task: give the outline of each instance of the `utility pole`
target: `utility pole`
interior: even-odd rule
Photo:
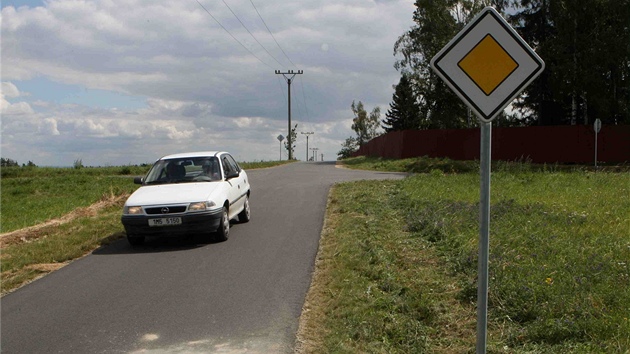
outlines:
[[[309,150],[312,150],[313,154],[313,158],[314,162],[316,161],[317,151],[320,149],[318,148],[312,148]]]
[[[309,151],[308,144],[308,140],[310,135],[314,134],[314,132],[301,132],[301,134],[306,135],[307,142],[306,147],[306,161],[308,161],[308,149]]]
[[[296,72],[290,70],[287,72],[282,72],[276,69],[275,74],[282,74],[287,82],[288,86],[288,131],[287,135],[288,141],[288,155],[289,153],[288,159],[291,160],[293,159],[292,153],[292,149],[291,126],[291,83],[296,74],[303,74],[303,70],[299,70]]]

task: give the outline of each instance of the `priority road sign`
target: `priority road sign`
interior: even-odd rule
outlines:
[[[486,354],[487,329],[488,279],[490,208],[491,140],[491,130],[492,120],[535,78],[544,70],[544,63],[503,18],[491,7],[486,7],[431,60],[430,66],[447,84],[476,114],[481,124],[480,163],[480,229],[478,263],[477,339],[476,354]]]
[[[543,71],[545,65],[543,61],[493,7],[486,7],[431,60],[430,64],[433,69],[447,84],[476,114],[482,122],[490,122],[526,87]]]

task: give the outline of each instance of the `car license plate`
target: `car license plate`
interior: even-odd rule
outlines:
[[[171,217],[169,218],[162,218],[150,219],[148,220],[149,226],[153,227],[170,226],[183,224],[182,223],[181,217]]]

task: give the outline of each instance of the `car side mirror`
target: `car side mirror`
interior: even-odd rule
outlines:
[[[240,173],[237,171],[232,171],[227,174],[226,179],[229,179],[239,177]]]
[[[134,177],[134,184],[143,184],[143,177]]]

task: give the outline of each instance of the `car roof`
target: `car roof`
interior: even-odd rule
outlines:
[[[194,152],[180,153],[168,155],[162,157],[158,160],[170,159],[179,158],[195,158],[200,157],[217,156],[220,154],[227,153],[223,151],[200,151],[198,152]]]

